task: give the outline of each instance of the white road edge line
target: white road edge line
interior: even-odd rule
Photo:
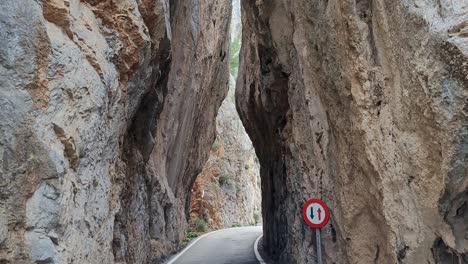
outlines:
[[[208,233],[204,234],[201,236],[190,242],[188,246],[186,246],[183,250],[173,257],[163,264],[172,264],[179,258],[189,249],[194,245],[201,239],[206,236],[209,235],[222,231],[224,231],[230,229],[234,229],[243,228],[241,227],[236,227],[232,228],[229,228],[216,230]]]
[[[258,245],[259,241],[263,236],[264,235],[260,235],[256,240],[254,244],[254,247],[255,255],[260,264],[266,264],[266,263],[261,256],[258,250]]]
[[[204,234],[193,241],[180,252],[167,262],[164,264],[172,264],[179,258],[189,249],[194,245],[201,239],[206,236],[220,231],[223,230],[224,229],[214,231]]]

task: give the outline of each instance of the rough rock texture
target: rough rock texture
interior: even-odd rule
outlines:
[[[240,0],[232,0],[232,12],[230,28],[231,41],[230,56],[230,70],[231,74],[229,91],[219,110],[216,120],[217,126],[217,139],[212,148],[209,159],[194,184],[191,197],[191,215],[192,223],[196,222],[197,218],[206,221],[211,229],[230,227],[234,224],[249,225],[259,223],[261,214],[261,198],[259,166],[252,144],[244,128],[236,110],[234,97],[241,38],[241,29]]]
[[[191,219],[199,218],[205,220],[211,229],[230,227],[234,224],[247,225],[253,225],[260,221],[261,211],[261,190],[258,160],[256,156],[251,142],[241,122],[236,110],[234,100],[234,80],[231,79],[232,86],[218,113],[217,119],[217,138],[212,148],[209,160],[196,180],[192,191],[191,202]]]
[[[187,201],[193,181],[208,157],[210,148],[215,138],[215,115],[228,89],[228,61],[230,1],[106,0],[19,0],[0,2],[0,263],[143,263],[158,262],[161,257],[175,250],[184,236],[188,206]]]
[[[243,42],[236,96],[238,110],[255,147],[261,166],[263,199],[264,239],[266,250],[279,263],[314,263],[314,232],[304,224],[301,217],[301,209],[305,200],[312,197],[323,198],[328,204],[332,213],[331,222],[323,231],[325,263],[468,263],[467,199],[468,168],[468,2],[460,0],[417,0],[258,0],[243,2]]]

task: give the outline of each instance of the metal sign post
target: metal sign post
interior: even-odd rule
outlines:
[[[306,224],[315,229],[317,250],[316,252],[317,258],[317,264],[322,264],[321,236],[320,229],[324,227],[328,223],[330,215],[329,209],[324,202],[318,199],[312,199],[307,201],[303,208],[302,213],[303,211],[303,217]]]
[[[316,237],[317,251],[317,264],[322,264],[322,260],[321,247],[321,236],[320,229],[316,228],[318,229],[315,229]]]

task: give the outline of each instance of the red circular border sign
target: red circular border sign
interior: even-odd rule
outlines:
[[[308,225],[313,228],[321,228],[325,226],[328,223],[330,216],[329,210],[325,203],[322,200],[318,199],[309,199],[305,204],[302,210],[303,216],[303,218],[307,225]],[[310,204],[312,204],[313,203],[317,203],[321,205],[324,208],[325,212],[325,217],[324,221],[320,224],[315,224],[310,221],[309,220],[307,216],[307,209]]]

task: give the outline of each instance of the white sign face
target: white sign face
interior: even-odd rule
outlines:
[[[330,212],[326,204],[322,200],[314,198],[307,201],[303,207],[302,212],[303,218],[307,225],[313,228],[322,228],[328,223],[330,216]]]
[[[311,223],[315,225],[319,225],[323,223],[324,222],[326,218],[326,214],[325,210],[322,205],[321,205],[318,203],[311,203],[307,208],[307,218]]]

